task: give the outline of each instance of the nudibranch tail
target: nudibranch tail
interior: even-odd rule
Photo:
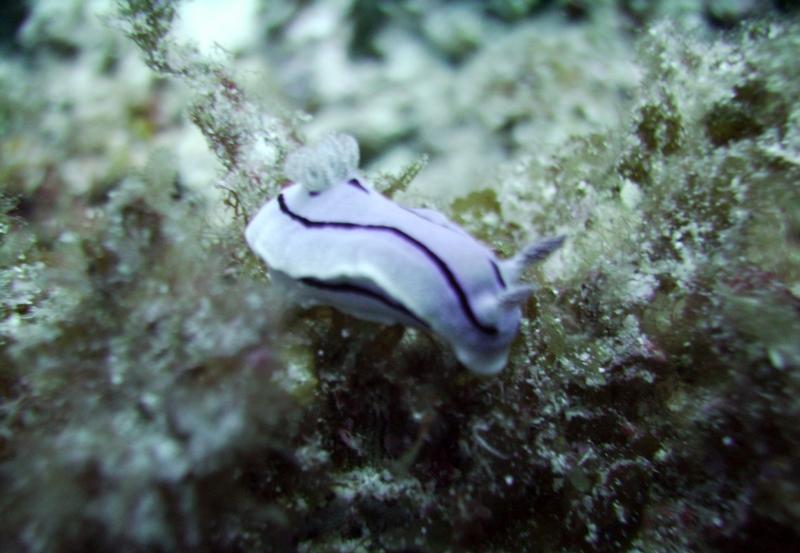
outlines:
[[[319,192],[348,179],[357,171],[359,160],[359,150],[357,142],[352,136],[343,134],[333,134],[327,136],[315,145],[304,146],[295,151],[288,156],[285,165],[285,173],[290,180],[298,183],[310,192]]]

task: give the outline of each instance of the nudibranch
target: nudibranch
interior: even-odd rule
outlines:
[[[357,143],[350,135],[330,135],[315,146],[304,146],[287,157],[285,172],[292,183],[262,207],[246,228],[246,240],[253,251],[265,261],[274,282],[290,287],[301,305],[325,304],[357,317],[381,323],[399,323],[429,330],[451,345],[458,360],[475,374],[496,374],[504,368],[521,320],[521,306],[531,294],[531,287],[518,282],[524,267],[543,259],[563,244],[563,237],[549,238],[530,245],[513,258],[500,261],[492,251],[435,210],[404,208],[378,193],[358,172],[359,152]]]

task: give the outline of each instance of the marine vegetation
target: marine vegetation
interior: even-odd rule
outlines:
[[[163,0],[123,0],[101,22],[79,7],[57,18],[70,2],[35,2],[0,67],[0,545],[2,551],[554,552],[798,551],[800,547],[800,24],[782,3],[759,19],[739,6],[669,13],[668,3],[511,2],[397,3],[342,2],[350,33],[342,48],[362,70],[338,112],[332,99],[351,82],[346,74],[319,93],[310,79],[253,87],[231,52],[205,51],[176,34],[180,4]],[[521,277],[533,288],[502,373],[480,377],[469,373],[444,341],[423,329],[364,321],[326,306],[299,308],[286,301],[244,239],[245,226],[286,183],[285,160],[318,131],[317,121],[336,122],[362,144],[362,172],[378,190],[406,207],[432,206],[508,260],[533,237],[568,235],[562,248]],[[329,3],[273,2],[266,5],[263,32],[272,45],[300,41],[315,53]],[[417,77],[392,54],[419,55],[402,36],[425,42],[436,61],[423,103],[378,94],[371,69],[391,66],[391,78]],[[465,188],[436,188],[440,176],[466,174],[440,162],[449,149],[483,147],[476,134],[485,131],[501,144],[477,161],[488,171]],[[598,76],[584,62],[606,33],[629,45],[632,71]],[[386,118],[354,117],[352,90],[365,88],[385,109]],[[511,37],[490,45],[471,22],[482,17]],[[175,143],[195,128],[203,136],[187,164]],[[465,94],[447,103],[435,75],[446,75]],[[558,12],[563,31],[549,35],[536,21]],[[404,143],[414,144],[413,155],[386,156]],[[210,150],[217,160],[209,171],[198,152]],[[74,33],[76,21],[102,30]],[[406,126],[417,117],[429,128]]]

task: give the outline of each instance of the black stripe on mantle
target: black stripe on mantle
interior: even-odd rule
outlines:
[[[475,328],[488,335],[497,335],[498,331],[496,327],[482,323],[477,317],[472,309],[466,294],[463,288],[453,272],[445,262],[434,252],[423,243],[399,229],[385,225],[360,224],[354,223],[311,220],[291,211],[287,205],[283,194],[279,194],[278,203],[281,211],[290,218],[308,228],[335,228],[349,230],[357,230],[383,232],[392,234],[402,239],[422,252],[437,268],[444,278],[450,288],[456,296],[463,313]]]
[[[389,296],[368,288],[351,283],[327,281],[310,277],[304,277],[297,280],[306,285],[323,290],[335,292],[349,293],[362,296],[378,302],[387,307],[395,310],[412,319],[425,328],[430,329],[428,323],[415,314],[404,305]]]

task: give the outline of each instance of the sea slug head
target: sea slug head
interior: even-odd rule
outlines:
[[[285,165],[285,172],[288,178],[297,183],[310,192],[317,193],[348,179],[357,171],[359,160],[359,151],[357,142],[352,136],[344,134],[330,134],[314,145],[303,146],[288,156]]]

